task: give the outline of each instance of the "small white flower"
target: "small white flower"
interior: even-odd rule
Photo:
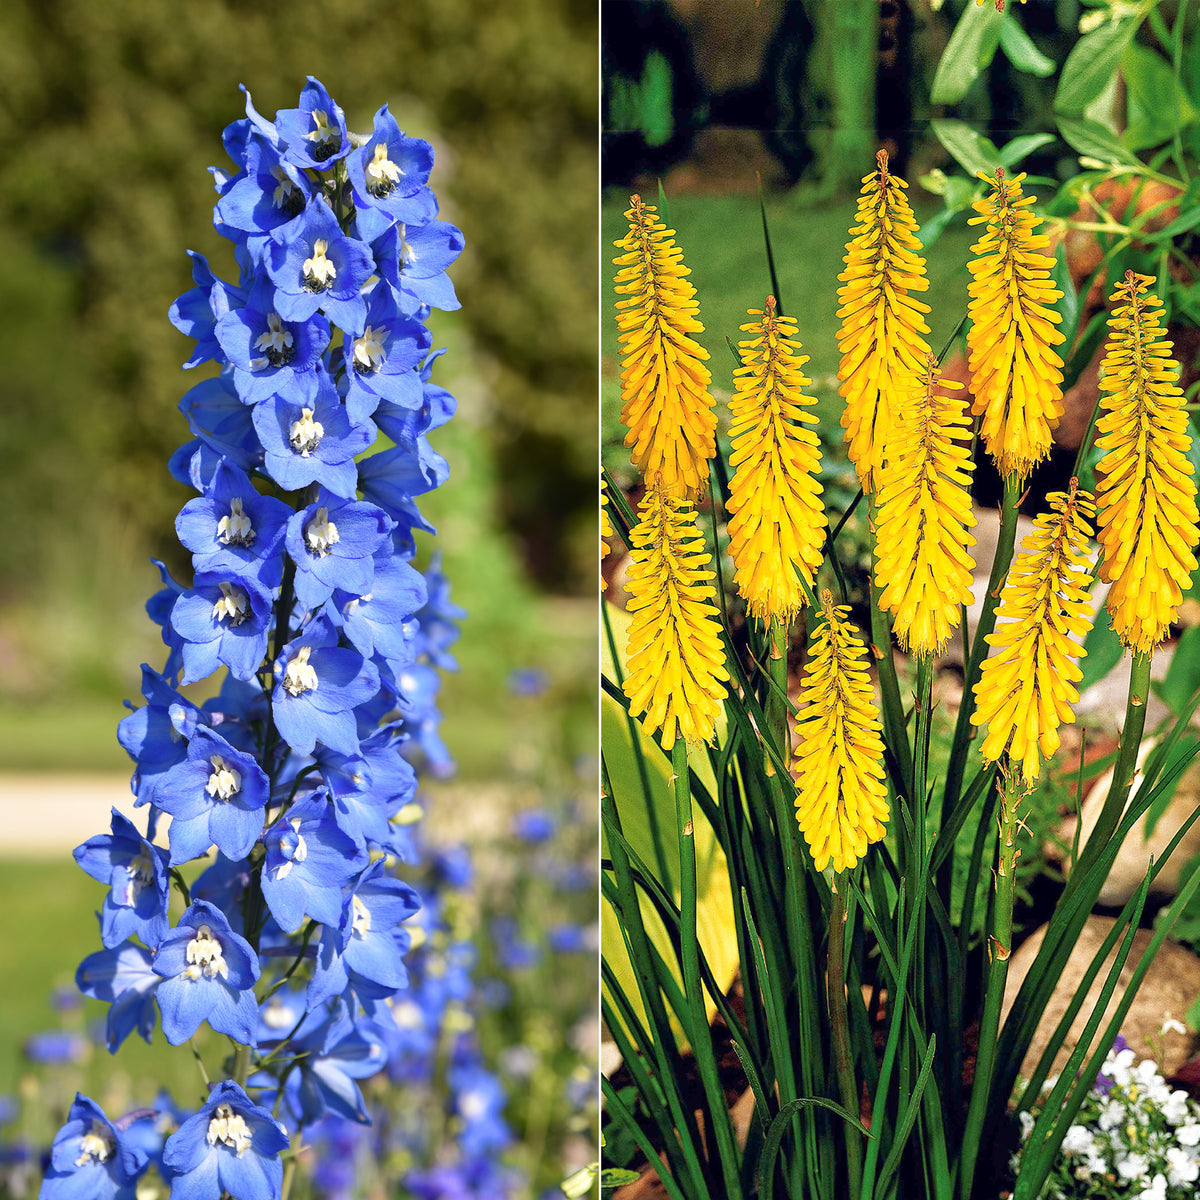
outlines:
[[[1164,1035],[1171,1032],[1186,1036],[1188,1031],[1185,1025],[1179,1021],[1171,1017],[1169,1013],[1164,1012],[1164,1019],[1160,1029],[1160,1034]]]
[[[1026,1140],[1031,1132],[1035,1124],[1035,1118],[1029,1111],[1021,1111],[1019,1114],[1019,1120],[1021,1128],[1021,1137],[1022,1141]]]
[[[1108,1132],[1118,1128],[1126,1123],[1124,1106],[1118,1099],[1111,1097],[1104,1100],[1101,1104],[1097,1124],[1102,1131]]]
[[[1156,1174],[1153,1178],[1138,1194],[1141,1200],[1167,1200],[1167,1179],[1161,1172]]]
[[[1165,1119],[1172,1125],[1177,1126],[1182,1125],[1189,1115],[1189,1097],[1186,1092],[1177,1089],[1171,1091],[1167,1097],[1160,1103],[1160,1109]]]
[[[1181,1146],[1192,1147],[1200,1146],[1200,1123],[1191,1123],[1179,1126],[1175,1132],[1175,1139]]]
[[[1094,1134],[1088,1129],[1081,1125],[1072,1125],[1068,1130],[1062,1142],[1062,1151],[1067,1154],[1078,1155],[1088,1155],[1092,1150],[1095,1144]]]
[[[1129,1181],[1141,1181],[1147,1178],[1149,1163],[1145,1155],[1138,1153],[1130,1153],[1118,1159],[1115,1164],[1119,1178]]]
[[[1178,1147],[1171,1147],[1166,1152],[1166,1160],[1168,1180],[1171,1185],[1175,1186],[1192,1183],[1200,1179],[1200,1165],[1195,1156]]]

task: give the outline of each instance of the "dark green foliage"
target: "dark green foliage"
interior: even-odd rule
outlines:
[[[239,82],[250,87],[261,112],[294,105],[306,73],[319,76],[344,105],[351,128],[365,129],[383,96],[403,127],[436,143],[435,183],[447,218],[464,228],[468,248],[454,274],[464,312],[434,319],[435,345],[451,343],[461,371],[464,345],[474,344],[485,383],[464,399],[464,410],[496,467],[497,493],[487,507],[528,547],[542,584],[577,591],[592,553],[594,365],[596,14],[567,0],[527,0],[493,8],[456,0],[394,6],[351,0],[333,7],[313,2],[166,5],[129,0],[94,5],[83,0],[12,0],[0,13],[0,350],[5,366],[0,501],[10,533],[0,564],[0,595],[9,611],[0,628],[0,651],[26,645],[51,606],[87,612],[96,626],[64,640],[75,645],[69,682],[88,689],[113,677],[112,645],[142,621],[137,610],[156,579],[139,565],[152,553],[185,568],[171,525],[185,494],[166,474],[165,459],[186,434],[174,404],[199,375],[178,370],[191,345],[166,320],[167,307],[190,283],[185,247],[207,253],[219,274],[234,275],[230,247],[212,232],[209,163],[227,166],[218,132],[243,113]],[[53,649],[39,649],[5,673],[8,688],[36,694],[60,668]]]

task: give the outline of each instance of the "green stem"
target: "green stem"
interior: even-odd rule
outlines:
[[[250,1070],[251,1049],[248,1045],[239,1044],[236,1051],[233,1076],[235,1082],[244,1089]]]
[[[709,1103],[711,1123],[715,1137],[726,1196],[733,1200],[741,1194],[738,1166],[739,1156],[711,1044],[703,1045],[701,1040],[710,1035],[700,970],[697,924],[697,869],[689,771],[686,741],[677,738],[672,748],[672,766],[678,829],[680,877],[680,960],[683,988],[689,1012],[694,1056]]]
[[[827,996],[838,1085],[842,1103],[846,1110],[857,1117],[861,1110],[861,1101],[854,1073],[848,1026],[848,1011],[845,980],[845,957],[846,893],[850,882],[840,873],[833,881],[828,943],[827,975]],[[857,1197],[861,1191],[862,1168],[860,1136],[853,1128],[843,1122],[850,1196]]]
[[[768,627],[769,656],[766,670],[773,686],[768,687],[764,706],[768,735],[774,739],[782,757],[788,762],[789,742],[787,722],[787,657],[789,641],[789,628],[787,622],[773,617]],[[774,775],[774,767],[768,757],[764,764],[768,775]]]
[[[1021,484],[1021,480],[1015,475],[1005,477],[999,536],[982,609],[974,634],[970,659],[965,665],[964,690],[956,722],[943,797],[943,813],[952,809],[960,794],[969,747],[973,737],[970,719],[974,709],[974,689],[982,673],[982,665],[988,650],[986,638],[993,632],[1000,591],[1013,557]]]
[[[999,831],[992,931],[988,943],[990,964],[987,977],[984,1009],[980,1027],[977,1061],[963,1136],[959,1178],[959,1193],[963,1200],[970,1200],[996,1059],[1001,1012],[1012,942],[1015,871],[1018,857],[1017,834],[1020,824],[1019,806],[1029,791],[1007,778],[1001,785]]]
[[[893,654],[890,626],[886,615],[879,602],[880,590],[877,584],[874,570],[876,547],[876,502],[873,494],[870,503],[868,522],[871,560],[870,601],[872,651],[877,663],[882,703],[882,717],[888,746],[896,757],[905,786],[911,794],[913,780],[911,755]]]
[[[1124,812],[1136,770],[1138,751],[1142,740],[1149,689],[1152,654],[1133,655],[1126,711],[1112,783],[1099,818],[1072,872],[1072,877],[1082,877],[1112,836]]]

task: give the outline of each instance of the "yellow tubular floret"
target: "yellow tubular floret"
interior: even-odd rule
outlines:
[[[1099,577],[1112,584],[1106,601],[1114,630],[1125,645],[1136,653],[1149,653],[1167,635],[1197,562],[1194,552],[1198,540],[1196,490],[1193,468],[1187,456],[1191,443],[1184,394],[1177,382],[1180,372],[1163,329],[1161,299],[1146,290],[1154,284],[1153,278],[1128,272],[1110,299],[1116,307],[1108,323],[1112,331],[1100,372],[1101,406],[1096,447],[1107,452],[1097,465],[1098,535],[1103,551]]]
[[[776,299],[768,296],[764,310],[747,310],[753,320],[740,329],[754,336],[738,343],[743,365],[735,371],[735,392],[730,401],[733,475],[728,506],[729,551],[736,568],[735,581],[752,615],[764,621],[774,618],[790,620],[806,602],[798,572],[810,586],[822,556],[826,520],[821,501],[819,438],[809,426],[818,421],[806,408],[816,402],[802,390],[813,382],[801,372],[809,357],[800,352],[795,320],[776,315]]]
[[[616,537],[608,512],[607,501],[606,481],[601,478],[600,531],[601,539],[600,556],[602,560],[610,553],[608,539]],[[601,591],[606,586],[602,576],[600,582]]]
[[[889,815],[879,712],[872,692],[865,643],[848,620],[849,606],[834,606],[828,590],[821,593],[822,611],[811,637],[807,668],[800,695],[800,714],[796,728],[798,743],[797,821],[819,871],[831,865],[835,871],[850,870],[865,854],[869,845],[883,838]]]
[[[846,400],[842,422],[849,451],[864,491],[869,493],[878,484],[896,404],[902,400],[930,350],[922,335],[930,332],[923,316],[930,308],[908,294],[929,288],[914,216],[906,195],[907,183],[888,171],[886,151],[877,154],[878,170],[864,178],[853,227],[850,231],[838,295],[839,394]]]
[[[693,286],[671,231],[656,217],[656,210],[634,195],[626,215],[630,232],[616,244],[623,252],[614,262],[620,268],[615,278],[616,292],[624,298],[616,302],[622,365],[621,372],[622,421],[628,430],[625,440],[634,464],[647,480],[659,479],[664,490],[696,495],[708,484],[709,460],[715,452],[715,410],[709,387],[711,375],[704,363],[709,354],[690,335],[703,332]]]
[[[968,266],[973,278],[969,288],[968,316],[972,324],[967,338],[974,414],[983,416],[980,434],[1002,477],[1014,474],[1023,479],[1050,451],[1053,431],[1062,413],[1062,360],[1053,348],[1065,340],[1058,326],[1061,319],[1053,307],[1062,294],[1049,278],[1054,259],[1041,253],[1049,239],[1035,232],[1042,220],[1030,210],[1035,198],[1021,194],[1022,173],[1007,181],[1001,168],[994,179],[979,175],[992,186],[991,194],[972,205],[978,214],[968,223],[987,225],[983,237],[971,248],[976,257]]]
[[[679,735],[692,744],[712,739],[728,681],[711,572],[704,569],[711,561],[696,523],[693,503],[651,485],[639,506],[639,523],[631,532],[632,547],[626,581],[631,617],[624,688],[633,716],[640,716],[647,735],[661,729],[663,748],[670,749]]]
[[[976,543],[968,531],[975,523],[969,494],[972,472],[970,421],[959,382],[940,381],[935,357],[929,355],[909,401],[898,412],[877,498],[876,535],[876,577],[881,607],[893,614],[893,629],[902,647],[919,657],[943,652],[960,619],[960,605],[970,604],[974,562],[968,548]]]
[[[1096,512],[1090,495],[1071,481],[1071,491],[1047,496],[1052,511],[1036,518],[1034,530],[1025,540],[1002,588],[996,630],[985,639],[993,648],[974,690],[977,705],[971,722],[989,727],[981,748],[984,757],[994,762],[1005,752],[1026,781],[1031,782],[1040,774],[1042,757],[1049,757],[1059,748],[1059,725],[1075,721],[1071,706],[1079,699],[1075,684],[1083,677],[1077,661],[1085,654],[1081,644],[1092,624],[1089,590],[1092,580],[1088,540],[1092,531],[1088,519]]]

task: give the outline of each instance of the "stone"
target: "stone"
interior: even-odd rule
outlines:
[[[1141,884],[1151,860],[1160,861],[1169,843],[1200,803],[1200,762],[1194,761],[1179,778],[1171,801],[1155,823],[1152,831],[1147,837],[1144,818],[1134,827],[1121,846],[1098,897],[1098,903],[1107,906],[1122,906]],[[1199,819],[1189,830],[1154,880],[1152,894],[1172,896],[1178,892],[1184,867],[1200,853],[1200,823]],[[1111,769],[1093,785],[1083,802],[1081,844],[1085,844],[1099,818],[1114,774]],[[1153,739],[1146,739],[1139,748],[1138,765],[1131,790],[1130,803],[1135,800],[1142,780],[1141,768],[1155,743]],[[1062,843],[1069,847],[1073,844],[1077,820],[1073,815],[1062,822],[1057,832]],[[1057,859],[1065,858],[1057,847],[1048,847],[1048,856]],[[1069,876],[1071,863],[1062,860],[1063,875]]]
[[[1192,1055],[1196,1038],[1173,1031],[1160,1033],[1167,1018],[1182,1022],[1186,1011],[1200,993],[1200,958],[1181,944],[1168,940],[1159,949],[1119,1030],[1139,1058],[1153,1058],[1168,1078]],[[1021,1067],[1021,1077],[1029,1078],[1084,974],[1115,922],[1113,918],[1093,915],[1088,918],[1057,982]],[[1028,974],[1048,928],[1044,925],[1017,948],[1010,962],[1002,1013],[1006,1018],[1019,989]],[[1093,1012],[1112,957],[1099,972],[1054,1061],[1051,1075],[1062,1070]],[[1103,1020],[1109,1021],[1152,935],[1152,931],[1139,928]]]

